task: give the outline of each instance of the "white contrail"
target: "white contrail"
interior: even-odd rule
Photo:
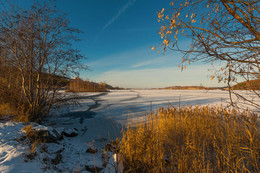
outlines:
[[[118,19],[122,13],[124,13],[127,9],[128,8],[134,4],[136,0],[130,0],[126,3],[128,4],[126,4],[120,9],[116,15],[109,20],[103,28],[103,30],[104,30],[109,27],[112,23]]]

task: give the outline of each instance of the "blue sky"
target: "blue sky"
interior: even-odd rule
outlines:
[[[84,32],[80,37],[82,41],[74,45],[88,58],[85,63],[88,65],[90,70],[80,73],[81,78],[99,82],[106,82],[110,85],[131,88],[146,88],[163,87],[177,85],[190,85],[221,86],[224,84],[218,84],[217,81],[211,81],[208,76],[211,74],[208,70],[213,68],[208,64],[192,64],[182,73],[178,67],[181,61],[181,55],[177,52],[169,51],[165,53],[153,51],[151,48],[154,46],[160,46],[162,41],[158,33],[160,26],[157,20],[157,12],[164,8],[169,8],[170,0],[73,0],[56,0],[57,8],[61,11],[67,13],[73,27],[77,28]],[[182,44],[186,45],[184,39]],[[32,0],[27,0],[28,3]]]

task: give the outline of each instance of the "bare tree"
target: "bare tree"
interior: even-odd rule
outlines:
[[[76,73],[79,68],[85,68],[79,65],[81,60],[84,58],[77,49],[73,48],[73,42],[78,40],[76,36],[80,31],[69,26],[70,23],[65,14],[60,14],[55,8],[53,1],[37,1],[28,9],[23,9],[12,6],[6,10],[2,11],[0,19],[0,34],[1,48],[5,50],[5,68],[10,71],[5,73],[5,77],[10,77],[15,78],[17,84],[15,86],[11,80],[10,82],[12,87],[16,86],[19,99],[19,103],[17,103],[26,117],[28,121],[40,121],[49,113],[50,109],[55,101],[57,90],[71,74]],[[18,74],[15,76],[12,74]]]
[[[217,71],[215,75],[212,75],[212,79],[217,78],[219,82],[224,82],[228,84],[230,93],[231,102],[233,106],[236,106],[231,97],[232,93],[247,103],[256,107],[259,109],[260,105],[253,99],[260,97],[258,90],[253,89],[249,86],[247,89],[254,93],[252,97],[244,96],[233,90],[232,85],[236,84],[239,78],[249,82],[253,80],[259,80],[260,58],[260,1],[258,0],[174,0],[169,4],[173,7],[166,10],[162,9],[158,14],[158,20],[162,25],[159,33],[163,41],[163,46],[165,51],[168,49],[183,52],[183,60],[181,68],[186,67],[185,64],[197,61],[201,61],[210,62],[221,61],[225,64]],[[180,44],[180,40],[185,40],[190,44],[186,47]]]

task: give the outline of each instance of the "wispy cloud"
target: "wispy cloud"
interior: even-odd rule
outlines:
[[[137,62],[138,62],[141,58],[143,62],[145,60],[140,57],[149,58],[154,58],[155,55],[156,57],[156,53],[153,52],[150,45],[145,45],[143,46],[137,47],[133,49],[129,49],[120,51],[115,53],[106,55],[107,56],[99,57],[98,59],[94,58],[92,59],[90,56],[89,61],[87,64],[90,68],[98,68],[118,66],[123,66],[123,68],[127,68],[131,67],[138,64]]]
[[[147,66],[151,65],[155,65],[162,64],[166,62],[171,60],[173,57],[174,56],[163,56],[149,60],[138,63],[130,67],[133,68],[138,68]]]
[[[124,13],[127,9],[128,8],[134,4],[136,0],[129,0],[118,12],[115,16],[114,16],[107,22],[103,28],[103,31],[107,28],[120,17],[120,15]]]
[[[210,80],[208,75],[212,74],[207,70],[212,67],[208,64],[202,65],[195,65],[191,66],[182,72],[179,68],[175,67],[169,68],[152,68],[142,69],[120,70],[113,70],[107,71],[94,78],[99,81],[105,81],[110,84],[116,86],[126,87],[133,88],[143,88],[162,87],[178,85],[200,85],[201,83],[205,86],[221,86],[224,84],[218,84],[216,80]]]

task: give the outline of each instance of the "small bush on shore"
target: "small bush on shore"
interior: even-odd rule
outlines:
[[[257,120],[257,116],[248,112],[239,113],[234,109],[225,109],[222,107],[197,106],[195,107],[181,107],[183,108],[170,107],[166,109],[161,108],[154,114],[148,116],[148,122],[141,124],[134,128],[130,128],[124,132],[120,145],[120,153],[124,166],[125,172],[260,172],[260,129]]]
[[[14,116],[16,113],[15,109],[9,104],[7,103],[1,103],[0,101],[0,120],[1,118],[1,117],[10,116]]]

